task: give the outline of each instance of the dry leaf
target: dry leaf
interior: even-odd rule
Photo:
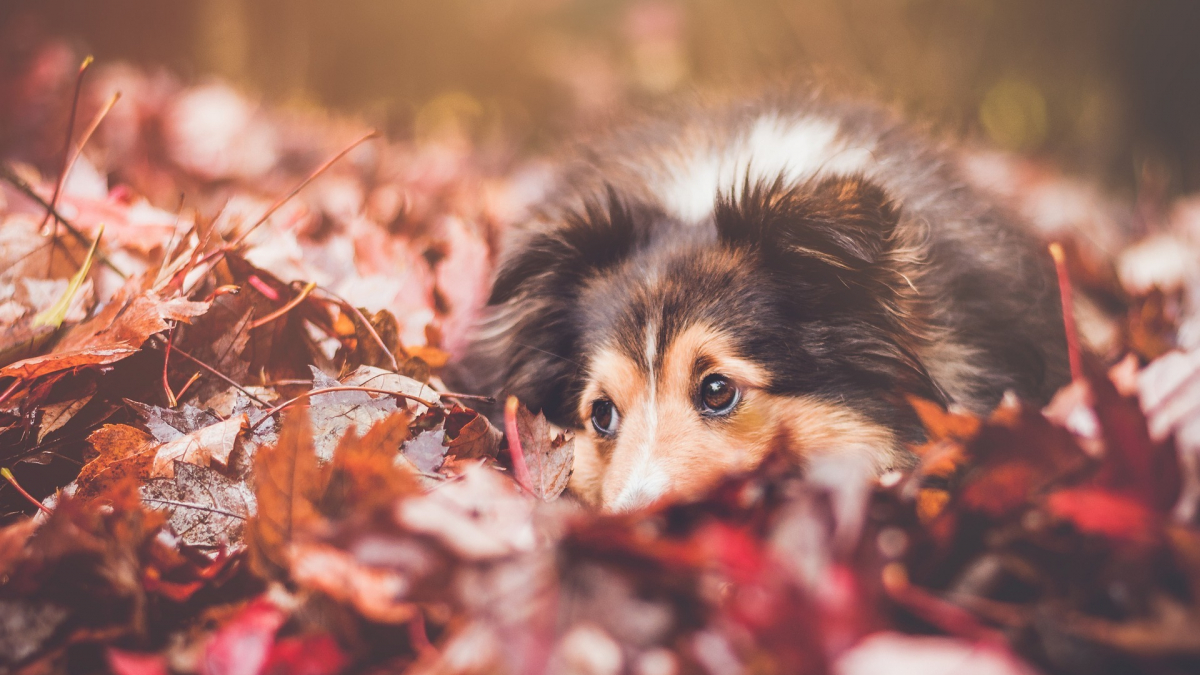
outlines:
[[[76,497],[83,499],[92,498],[107,490],[110,486],[131,478],[141,481],[149,478],[157,445],[152,437],[142,430],[126,425],[105,425],[90,435],[87,440],[98,456],[84,466],[76,480],[78,487]]]
[[[572,470],[574,458],[574,440],[566,431],[551,438],[549,423],[541,413],[535,416],[522,404],[518,409],[516,421],[524,458],[529,471],[532,491],[535,496],[545,501],[556,499],[567,487]]]
[[[219,423],[195,431],[165,443],[158,448],[153,461],[152,476],[156,478],[172,478],[176,461],[203,466],[217,465],[225,468],[237,444],[238,436],[248,423],[246,415],[241,414]]]
[[[169,328],[168,320],[188,321],[208,310],[209,303],[188,301],[182,298],[164,299],[149,291],[138,291],[141,279],[133,279],[96,316],[70,329],[51,353],[28,358],[0,368],[0,376],[18,377],[27,380],[52,373],[79,367],[109,364],[123,359],[137,352],[148,337]]]
[[[47,435],[61,428],[93,398],[94,394],[89,394],[84,397],[49,405],[42,408],[42,417],[37,439],[39,446]]]
[[[287,569],[289,549],[297,533],[320,520],[318,505],[325,490],[328,475],[318,464],[313,443],[312,431],[307,412],[303,408],[289,412],[284,420],[277,445],[259,448],[255,456],[254,469],[254,492],[258,509],[256,517],[250,521],[247,537],[256,565],[265,575],[274,576],[273,571]]]
[[[212,469],[175,460],[171,477],[148,480],[141,488],[141,497],[150,507],[167,511],[169,525],[188,545],[212,548],[241,542],[244,523],[254,512],[253,494],[243,482],[229,479]]]

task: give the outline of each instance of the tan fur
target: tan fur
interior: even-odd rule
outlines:
[[[847,407],[813,398],[776,396],[767,393],[769,374],[734,351],[733,340],[705,325],[693,325],[682,332],[671,344],[661,346],[661,372],[655,374],[654,401],[650,400],[651,373],[615,349],[601,349],[590,361],[579,413],[586,427],[576,440],[576,459],[571,489],[586,501],[609,510],[626,510],[643,506],[663,496],[694,497],[729,473],[753,469],[777,443],[795,452],[798,459],[842,451],[868,451],[880,472],[888,467],[896,455],[896,442],[890,430],[872,423]],[[729,377],[742,391],[741,403],[728,418],[705,418],[695,408],[696,392],[702,380],[715,372]],[[622,417],[616,437],[609,440],[597,434],[588,422],[593,401],[604,396],[613,401]],[[710,359],[713,365],[703,371],[692,372],[699,357]]]

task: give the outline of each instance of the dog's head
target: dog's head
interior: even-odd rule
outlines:
[[[578,429],[572,487],[581,497],[612,510],[635,508],[668,494],[692,496],[726,473],[753,468],[772,447],[782,446],[802,457],[845,450],[863,453],[881,469],[897,461],[896,448],[913,420],[898,391],[939,399],[936,389],[913,354],[912,331],[904,314],[905,278],[896,265],[898,211],[880,188],[858,177],[825,179],[801,185],[751,184],[718,200],[712,225],[681,224],[654,207],[626,199],[615,190],[517,244],[499,269],[490,300],[489,350],[502,366],[503,387],[562,426]]]

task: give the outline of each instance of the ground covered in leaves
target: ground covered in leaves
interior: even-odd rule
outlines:
[[[498,235],[543,188],[542,171],[501,148],[478,149],[454,134],[423,144],[385,141],[352,121],[262,107],[220,83],[188,87],[170,76],[109,64],[84,73],[71,50],[52,43],[4,64],[0,77],[0,116],[9,150],[0,174],[0,671],[320,675],[344,672],[670,674],[697,673],[1194,673],[1200,671],[1200,537],[1196,509],[1200,435],[1199,204],[1163,201],[1150,184],[1130,206],[1013,157],[974,155],[970,167],[1063,246],[1079,329],[1077,379],[1044,411],[1011,400],[983,421],[913,400],[929,431],[916,470],[865,483],[853,476],[814,485],[779,457],[749,475],[731,477],[704,499],[616,517],[588,513],[565,495],[573,443],[513,401],[504,407],[502,430],[474,410],[487,402],[447,390],[440,376],[484,295]]]

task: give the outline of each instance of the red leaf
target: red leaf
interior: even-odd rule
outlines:
[[[157,654],[148,654],[126,651],[110,647],[106,653],[109,666],[115,675],[168,675],[165,656]]]
[[[266,600],[261,598],[250,603],[233,619],[219,629],[206,646],[200,669],[201,675],[260,675],[271,658],[275,634],[284,623],[285,617],[281,610]]]
[[[327,634],[288,637],[280,640],[273,645],[266,665],[261,672],[265,675],[333,675],[343,670],[349,664],[349,658],[332,637]]]
[[[1086,488],[1070,488],[1056,491],[1049,496],[1046,503],[1047,509],[1054,517],[1071,522],[1081,533],[1098,535],[1133,542],[1147,543],[1153,541],[1157,531],[1155,514],[1140,502],[1130,497],[1100,489]]]

